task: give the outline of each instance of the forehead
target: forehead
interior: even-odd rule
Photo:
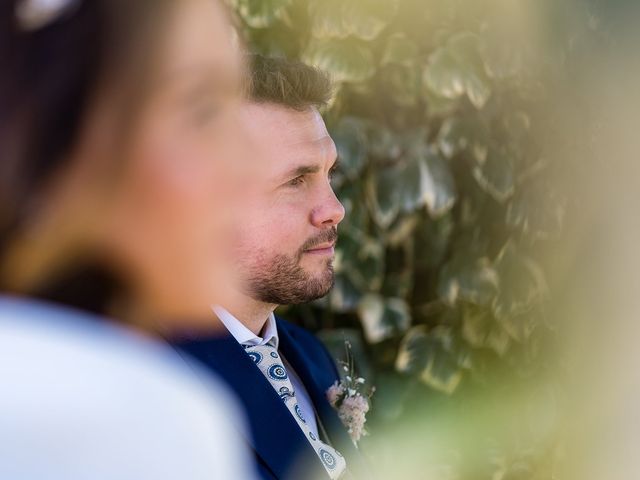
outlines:
[[[236,32],[230,22],[228,14],[217,2],[206,0],[188,0],[177,5],[165,40],[165,44],[162,79],[172,82],[176,82],[193,77],[211,75],[229,82],[238,82],[244,66],[241,54],[241,44]]]
[[[275,162],[284,167],[288,167],[293,163],[307,163],[311,161],[334,162],[336,154],[335,146],[328,132],[325,124],[318,110],[314,108],[310,108],[304,111],[298,111],[277,105],[266,103],[255,104],[246,102],[241,108],[240,116],[254,147],[258,150],[257,154],[260,159]]]

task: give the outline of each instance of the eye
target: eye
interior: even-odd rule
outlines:
[[[288,186],[298,186],[303,184],[305,179],[303,175],[299,175],[301,176],[296,177],[288,182],[287,183]]]
[[[328,177],[330,181],[332,180],[339,169],[339,165],[337,163],[333,165],[329,171],[328,176]]]

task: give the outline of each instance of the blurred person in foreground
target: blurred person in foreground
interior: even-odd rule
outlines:
[[[355,471],[361,462],[360,455],[327,399],[327,390],[339,377],[334,362],[323,345],[312,334],[273,315],[277,306],[304,303],[323,297],[333,285],[333,260],[338,225],[344,217],[344,209],[332,190],[331,177],[336,166],[337,152],[318,109],[328,101],[332,86],[324,73],[302,63],[256,55],[252,57],[250,98],[242,108],[241,117],[256,150],[254,155],[261,168],[259,178],[244,190],[242,217],[238,218],[235,258],[238,272],[232,280],[234,292],[223,305],[216,305],[213,309],[228,331],[227,335],[219,337],[191,336],[177,346],[195,357],[224,379],[237,394],[249,418],[252,434],[250,440],[262,479],[299,478],[341,478]]]
[[[196,374],[176,353],[152,337],[168,337],[177,329],[216,329],[208,309],[224,271],[225,236],[236,174],[224,157],[240,158],[235,146],[241,144],[234,121],[241,92],[242,61],[231,24],[221,5],[211,0],[3,0],[0,4],[0,391],[0,477],[14,479],[147,478],[162,479],[247,478],[249,474],[238,432],[243,424],[222,385]]]

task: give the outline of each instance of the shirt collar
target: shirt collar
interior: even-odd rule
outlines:
[[[212,306],[214,312],[230,333],[240,345],[259,346],[270,344],[277,348],[279,341],[275,317],[272,311],[269,316],[262,331],[263,337],[256,335],[244,325],[238,319],[225,309],[219,306]]]

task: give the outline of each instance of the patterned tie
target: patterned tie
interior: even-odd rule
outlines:
[[[346,469],[346,461],[340,453],[329,445],[321,441],[309,428],[298,404],[295,393],[279,354],[274,346],[273,345],[244,346],[245,350],[263,374],[269,381],[281,398],[307,438],[320,459],[331,479],[338,479]]]

